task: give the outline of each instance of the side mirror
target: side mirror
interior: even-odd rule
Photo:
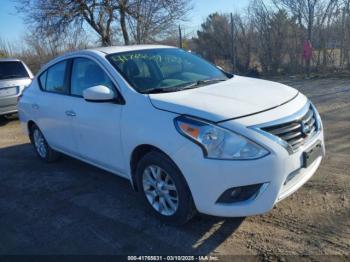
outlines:
[[[112,101],[116,98],[115,94],[111,89],[107,87],[102,85],[97,85],[99,86],[95,86],[85,89],[83,92],[83,96],[86,101],[93,102],[108,102]]]

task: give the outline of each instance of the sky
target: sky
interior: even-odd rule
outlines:
[[[199,28],[199,27],[205,20],[208,15],[215,12],[222,13],[228,13],[232,12],[233,13],[238,12],[242,10],[247,7],[250,1],[248,0],[193,0],[194,8],[189,16],[189,21],[183,26],[185,27],[189,25],[193,27]]]
[[[193,11],[189,15],[189,21],[181,25],[187,34],[196,31],[208,15],[214,12],[224,13],[233,12],[238,12],[248,6],[250,0],[193,0],[194,7]],[[25,34],[27,27],[24,23],[23,18],[15,9],[15,0],[0,0],[0,39],[8,41],[20,41]]]

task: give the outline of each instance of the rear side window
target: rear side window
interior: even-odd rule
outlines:
[[[29,76],[27,71],[22,63],[23,62],[11,61],[6,61],[4,62],[0,62],[0,80],[9,79],[24,78],[28,78]]]
[[[51,67],[40,76],[39,79],[40,84],[43,90],[50,92],[57,93],[65,94],[67,93],[67,89],[65,83],[65,74],[67,65],[67,61],[63,61],[56,64]]]
[[[86,58],[75,58],[73,64],[72,68],[71,81],[71,94],[77,96],[83,96],[83,91],[88,88],[99,85],[104,85],[114,91],[113,83],[108,76],[98,64],[91,60]]]

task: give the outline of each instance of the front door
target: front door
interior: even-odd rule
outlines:
[[[72,109],[75,115],[72,124],[79,150],[79,154],[82,158],[109,170],[123,175],[125,170],[124,162],[122,158],[122,152],[120,136],[120,124],[123,106],[115,102],[89,102],[83,99],[83,91],[87,88],[99,85],[103,85],[113,90],[117,94],[115,87],[109,77],[101,67],[95,62],[87,58],[74,58],[72,66],[71,79],[70,83],[71,89],[71,95],[74,100]]]

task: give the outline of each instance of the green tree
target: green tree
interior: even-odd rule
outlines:
[[[197,31],[197,37],[193,39],[196,47],[196,51],[202,55],[206,58],[213,62],[217,59],[230,59],[231,53],[229,48],[230,44],[230,24],[228,15],[225,15],[217,13],[214,13],[209,15],[205,22],[201,25],[201,29]]]

